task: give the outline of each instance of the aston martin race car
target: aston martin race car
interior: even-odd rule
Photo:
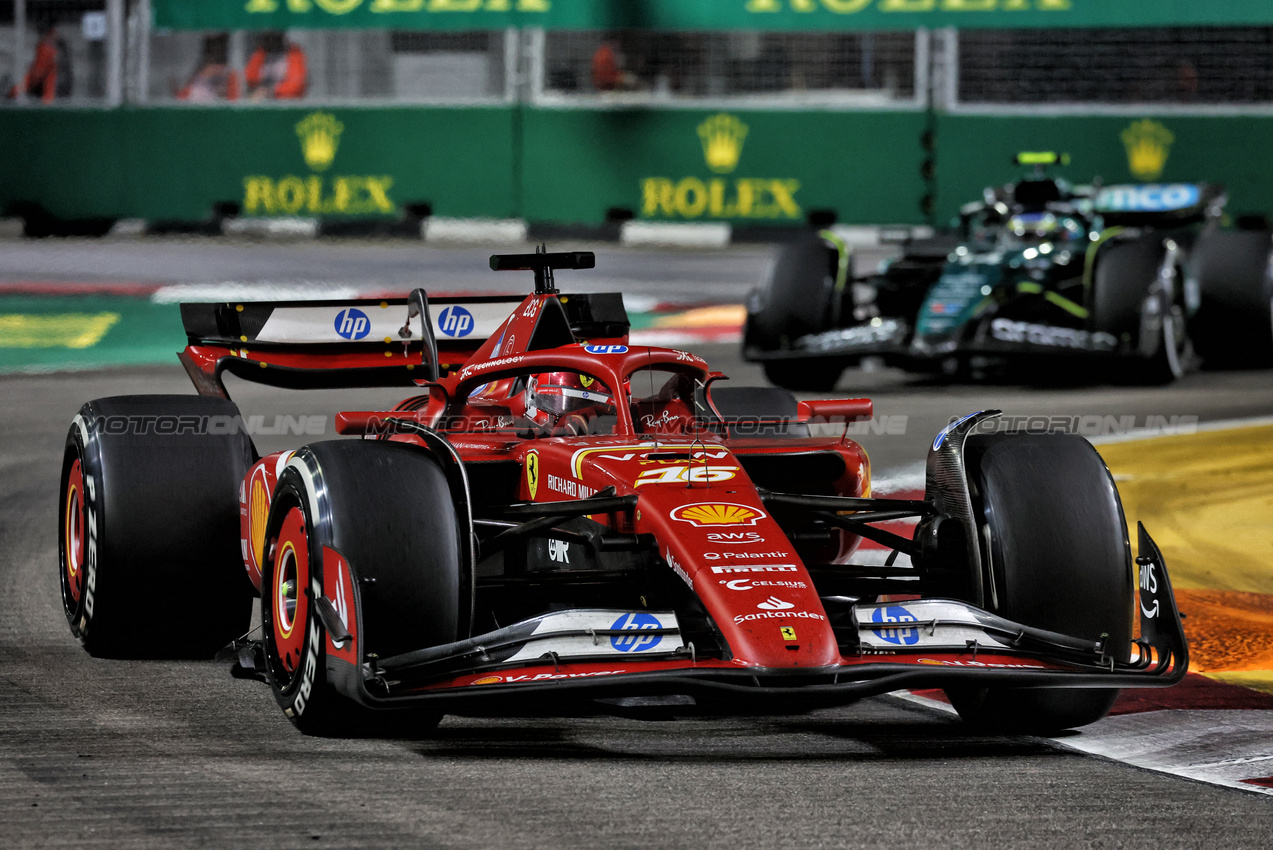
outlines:
[[[750,294],[743,341],[744,357],[761,363],[771,382],[791,389],[830,390],[846,367],[871,356],[905,369],[966,375],[1027,362],[1032,370],[1047,360],[1079,375],[1154,383],[1173,380],[1199,361],[1208,366],[1273,365],[1273,233],[1262,218],[1244,217],[1238,230],[1220,230],[1226,198],[1219,186],[1187,183],[1074,187],[1043,172],[1044,166],[1069,160],[1055,153],[1018,154],[1016,161],[1036,169],[1026,180],[986,190],[984,198],[962,208],[957,232],[903,242],[900,255],[875,273],[854,278],[850,248],[831,231],[807,235],[782,246],[762,286]]]
[[[846,425],[872,415],[869,399],[799,400],[778,388],[733,388],[693,352],[631,344],[619,294],[560,294],[554,271],[594,267],[591,253],[541,253],[492,256],[492,269],[534,271],[536,289],[524,298],[410,296],[386,300],[181,305],[189,344],[180,356],[199,394],[101,398],[84,405],[69,427],[61,481],[59,572],[62,602],[72,632],[91,655],[114,657],[223,657],[237,676],[265,681],[291,723],[310,734],[424,733],[444,714],[661,710],[720,714],[807,710],[907,688],[943,688],[966,721],[996,730],[1050,731],[1090,723],[1105,714],[1120,688],[1169,686],[1184,677],[1189,655],[1162,555],[1142,527],[1134,559],[1115,484],[1092,446],[1078,436],[992,432],[996,410],[957,417],[932,441],[924,499],[873,498],[868,455],[846,435]],[[225,386],[225,373],[284,388],[401,386],[412,394],[390,409],[342,411],[335,438],[260,457]],[[883,547],[869,557],[858,551],[864,539]]]

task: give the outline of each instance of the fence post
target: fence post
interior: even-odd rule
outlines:
[[[133,98],[138,102],[144,103],[149,100],[150,77],[150,40],[152,24],[151,0],[139,0],[135,9],[136,18],[135,39],[135,62],[136,84]]]
[[[120,105],[123,99],[124,55],[125,32],[124,27],[124,0],[107,0],[107,69],[107,80],[106,93],[107,105],[113,107]]]
[[[25,100],[25,89],[21,86],[26,70],[26,0],[14,0],[13,57],[13,77],[14,83],[18,88],[18,102]]]

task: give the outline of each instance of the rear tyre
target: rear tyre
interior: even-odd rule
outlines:
[[[1199,289],[1199,307],[1191,322],[1191,332],[1198,352],[1207,367],[1264,367],[1273,365],[1273,250],[1273,233],[1262,231],[1216,232],[1199,241],[1191,253],[1190,267]]]
[[[102,657],[160,658],[208,658],[249,629],[253,589],[246,575],[240,550],[238,489],[255,456],[251,441],[244,434],[238,408],[228,400],[195,396],[157,395],[103,398],[85,404],[73,422],[65,443],[59,503],[59,570],[62,602],[71,630],[91,655]]]
[[[970,436],[965,449],[967,472],[982,539],[982,555],[991,578],[986,587],[987,608],[1013,621],[1094,641],[1104,636],[1111,655],[1124,663],[1130,658],[1134,592],[1130,546],[1118,492],[1102,460],[1088,442],[1074,435],[995,434]],[[1032,734],[1047,734],[1092,723],[1105,715],[1118,695],[1118,689],[1012,688],[947,688],[947,694],[963,720],[978,728]]]
[[[363,659],[371,653],[381,658],[455,641],[468,634],[471,592],[462,564],[459,520],[446,479],[437,461],[424,449],[389,442],[337,441],[308,445],[291,460],[279,480],[268,520],[261,603],[267,675],[276,699],[294,725],[306,734],[327,736],[378,735],[413,736],[437,726],[442,714],[433,711],[367,709],[336,684],[329,653],[337,648],[323,626],[317,607],[319,595],[334,600],[338,590],[324,586],[324,550],[331,549],[345,558],[360,598],[358,632]],[[361,673],[355,666],[342,681],[353,682]]]

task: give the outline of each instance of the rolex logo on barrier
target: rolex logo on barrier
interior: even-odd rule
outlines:
[[[1168,129],[1158,122],[1148,119],[1134,122],[1121,132],[1121,138],[1127,154],[1129,169],[1132,175],[1140,180],[1149,181],[1158,179],[1163,172],[1174,137]]]
[[[801,182],[794,179],[739,177],[732,178],[688,176],[683,178],[651,177],[641,180],[642,203],[641,218],[691,219],[761,219],[798,220],[804,213],[795,196]],[[706,167],[716,175],[730,174],[739,167],[749,127],[738,118],[727,113],[719,113],[707,117],[697,125],[696,130]]]
[[[741,154],[743,142],[748,132],[747,126],[734,116],[725,113],[721,113],[708,118],[698,126],[697,132],[701,140],[707,166],[714,172],[723,174],[733,171],[737,166]]]
[[[308,114],[294,126],[303,159],[311,173],[305,176],[290,174],[279,177],[255,174],[244,178],[243,212],[247,215],[335,215],[390,214],[397,212],[397,204],[388,196],[394,180],[388,175],[321,175],[335,163],[345,125],[331,113],[319,111]]]
[[[345,126],[331,114],[322,112],[315,112],[306,117],[296,125],[296,131],[301,141],[302,152],[306,163],[312,171],[324,171],[332,164],[339,144],[339,138]]]

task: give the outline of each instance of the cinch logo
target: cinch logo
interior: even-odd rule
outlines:
[[[876,608],[872,616],[872,623],[911,623],[918,622],[916,617],[904,608],[894,606],[885,608]],[[919,640],[919,633],[917,628],[902,628],[900,629],[878,629],[873,631],[883,640],[895,644],[915,645]]]
[[[1149,119],[1144,119],[1133,123],[1121,132],[1120,137],[1127,153],[1129,170],[1134,177],[1144,181],[1155,180],[1160,177],[1164,169],[1175,136],[1161,124]]]
[[[457,305],[451,305],[442,310],[439,314],[438,319],[439,328],[444,335],[457,338],[466,336],[471,333],[475,325],[474,319],[471,313],[466,309]]]
[[[652,615],[644,613],[629,613],[621,616],[611,626],[611,630],[627,631],[633,634],[611,635],[611,643],[614,648],[622,652],[639,652],[654,648],[661,642],[662,634],[640,634],[649,630],[658,630],[663,628],[661,622]]]
[[[337,314],[334,323],[336,333],[342,338],[348,340],[359,340],[367,336],[370,331],[370,321],[366,314],[360,310],[350,307]]]

